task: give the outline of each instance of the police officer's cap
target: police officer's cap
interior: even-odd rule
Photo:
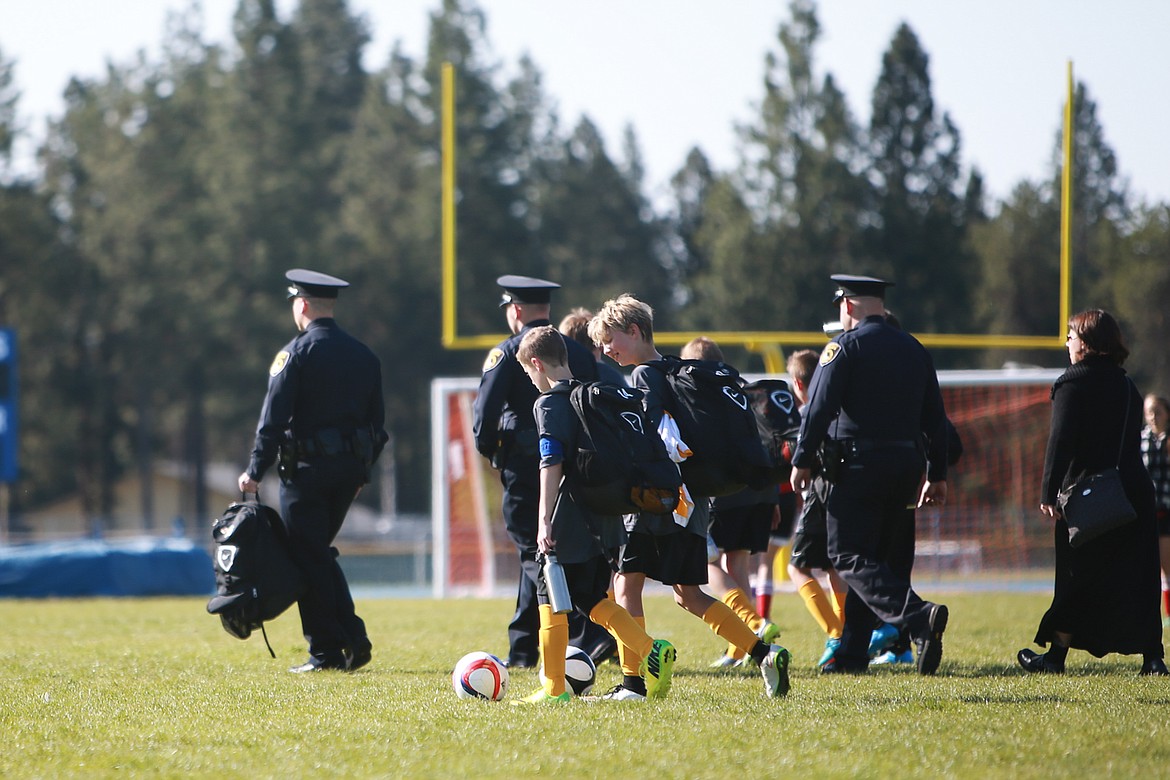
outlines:
[[[340,290],[349,286],[349,282],[327,274],[304,269],[290,269],[285,275],[290,284],[288,288],[288,299],[298,297],[331,298],[337,298]]]
[[[842,274],[832,275],[831,279],[837,286],[832,303],[836,304],[846,297],[875,297],[884,300],[886,288],[895,283],[872,277]]]
[[[499,306],[502,307],[512,303],[526,304],[546,304],[550,302],[552,291],[560,288],[559,284],[545,280],[521,275],[503,275],[496,280],[497,284],[505,289]]]

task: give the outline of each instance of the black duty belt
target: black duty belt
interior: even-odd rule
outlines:
[[[314,457],[326,455],[335,455],[355,452],[353,438],[347,437],[340,440],[340,449],[327,448],[314,438],[302,439],[294,442],[296,457]]]
[[[852,439],[845,439],[839,441],[848,453],[856,454],[885,449],[918,449],[919,445],[917,441],[911,440]]]
[[[312,436],[291,442],[296,458],[315,457],[323,456],[331,457],[343,454],[361,454],[371,446],[372,436],[363,432],[355,432],[343,433],[337,429],[323,429]]]

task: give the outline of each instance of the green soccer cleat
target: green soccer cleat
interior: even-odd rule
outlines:
[[[761,672],[765,683],[765,692],[767,696],[775,698],[786,696],[790,689],[790,681],[788,671],[790,660],[790,652],[780,645],[772,645],[769,652],[760,665]]]
[[[512,701],[511,705],[532,704],[565,704],[569,702],[571,698],[570,694],[567,690],[558,696],[549,695],[542,687],[528,696]]]
[[[671,685],[671,678],[677,654],[673,645],[668,640],[656,639],[648,656],[644,659],[640,670],[645,680],[648,698],[663,698],[668,695]]]
[[[772,621],[768,620],[755,632],[759,639],[767,645],[772,645],[781,633],[779,626]]]

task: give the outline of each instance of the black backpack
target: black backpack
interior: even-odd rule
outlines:
[[[798,407],[798,403],[787,382],[779,379],[762,379],[747,384],[744,389],[750,400],[751,407],[755,417],[760,438],[773,463],[773,483],[787,480],[791,471],[791,454],[794,450],[801,423],[801,417]]]
[[[600,514],[614,515],[644,512],[655,514],[669,514],[677,507],[681,478],[678,467],[671,461],[657,432],[649,423],[643,405],[643,392],[639,389],[602,382],[588,382],[573,386],[570,395],[571,404],[581,424],[583,436],[576,443],[576,453],[568,470],[568,485],[573,499],[590,511]]]
[[[213,561],[217,593],[207,604],[208,613],[218,615],[226,632],[240,639],[247,639],[255,629],[260,629],[270,653],[275,657],[264,630],[264,623],[280,615],[306,591],[305,576],[290,555],[286,533],[279,514],[272,508],[255,501],[243,500],[231,504],[213,525],[212,534],[215,545]]]
[[[645,364],[664,372],[673,397],[664,400],[664,406],[674,419],[681,437],[694,454],[680,465],[683,480],[693,496],[716,497],[736,493],[746,487],[761,489],[775,483],[776,464],[762,445],[757,423],[737,370],[721,361],[689,360],[670,356]]]

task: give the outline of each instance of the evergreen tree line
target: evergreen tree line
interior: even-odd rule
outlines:
[[[564,126],[535,63],[523,58],[508,74],[490,55],[486,16],[473,0],[441,0],[431,16],[426,56],[418,60],[395,46],[377,73],[362,68],[370,31],[344,0],[301,0],[289,20],[279,19],[273,0],[239,0],[229,46],[205,42],[195,12],[172,19],[160,59],[110,66],[102,78],[70,82],[64,115],[51,121],[35,178],[6,177],[0,189],[0,323],[18,330],[22,354],[22,474],[14,496],[27,508],[77,490],[87,516],[98,526],[111,514],[114,481],[135,469],[146,476],[161,458],[188,464],[192,516],[211,516],[202,496],[207,462],[246,463],[272,354],[293,335],[282,275],[291,266],[323,270],[351,280],[338,318],[382,357],[400,509],[424,512],[429,501],[429,385],[432,377],[478,374],[482,353],[444,350],[440,342],[440,68],[455,64],[457,101],[458,327],[460,334],[502,333],[494,278],[508,272],[551,278],[564,285],[554,315],[631,290],[654,305],[660,330],[815,330],[830,316],[828,273],[870,273],[895,279],[897,315],[910,331],[1052,335],[1059,325],[1060,116],[1054,116],[1051,176],[1020,182],[1004,201],[989,205],[978,170],[964,171],[960,128],[933,101],[927,52],[909,26],[899,27],[883,57],[867,127],[857,121],[831,74],[821,76],[814,57],[820,32],[814,0],[793,0],[763,67],[757,115],[740,129],[739,165],[721,172],[696,147],[673,177],[668,205],[651,206],[634,129],[613,156],[588,116]],[[1143,389],[1170,388],[1164,306],[1170,287],[1170,206],[1133,202],[1085,85],[1076,85],[1074,310],[1100,305],[1120,315],[1132,344],[1132,372]],[[991,350],[937,353],[941,367],[997,367],[1007,360],[1061,366],[1062,353]],[[0,167],[10,170],[18,94],[11,63],[0,54]],[[143,517],[157,523],[148,486],[141,497]],[[746,370],[760,370],[751,356],[730,351]]]

